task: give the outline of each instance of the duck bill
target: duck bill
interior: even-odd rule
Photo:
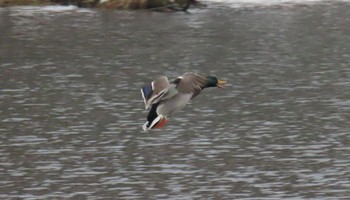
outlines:
[[[217,87],[222,88],[224,88],[224,86],[227,82],[224,80],[218,80]]]

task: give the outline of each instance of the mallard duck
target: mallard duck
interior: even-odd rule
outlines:
[[[204,89],[210,87],[217,87],[222,88],[226,81],[222,80],[218,80],[215,76],[205,76],[195,73],[187,72],[169,83],[167,76],[162,76],[158,78],[149,84],[145,85],[141,90],[141,92],[145,105],[145,109],[150,109],[149,113],[147,117],[147,122],[142,126],[145,131],[150,129],[163,127],[167,122],[166,116],[169,116],[183,108],[187,103],[198,95]]]

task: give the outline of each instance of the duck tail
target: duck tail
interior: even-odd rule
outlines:
[[[166,117],[162,115],[158,115],[156,111],[159,104],[158,102],[157,104],[153,104],[149,113],[147,117],[147,121],[143,126],[143,130],[146,131],[155,128],[160,128],[164,126],[167,122],[167,121]]]

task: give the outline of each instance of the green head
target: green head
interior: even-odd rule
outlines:
[[[207,77],[207,82],[205,86],[202,88],[212,87],[216,87],[223,88],[223,86],[226,82],[227,81],[217,79],[215,76],[207,76],[206,79]]]

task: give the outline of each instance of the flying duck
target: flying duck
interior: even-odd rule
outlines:
[[[150,109],[149,113],[147,117],[147,122],[143,126],[143,130],[147,131],[154,128],[160,128],[164,126],[167,122],[166,116],[169,116],[183,108],[186,104],[200,93],[204,89],[210,87],[217,87],[222,88],[226,81],[222,80],[218,80],[215,76],[206,76],[190,72],[188,72],[176,78],[176,79],[169,83],[167,76],[162,76],[158,78],[149,84],[145,85],[141,90],[142,97],[144,101],[146,109]]]

